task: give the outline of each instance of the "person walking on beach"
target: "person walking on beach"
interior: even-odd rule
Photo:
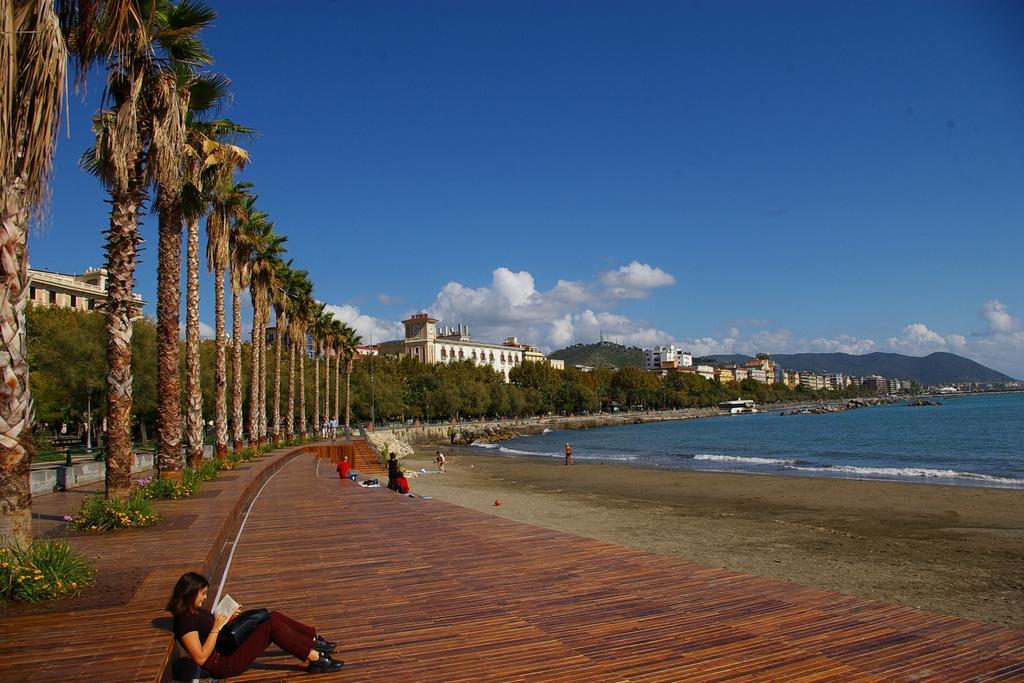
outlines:
[[[445,457],[439,449],[436,453],[436,463],[438,467],[439,472],[444,473],[444,468],[446,461]]]
[[[568,441],[565,445],[565,460],[564,465],[575,465],[572,457],[572,448]]]

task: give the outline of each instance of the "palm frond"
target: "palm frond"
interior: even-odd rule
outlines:
[[[0,6],[0,25],[4,38],[0,46],[0,139],[0,185],[5,189],[17,183],[22,187],[31,206],[37,209],[46,192],[64,96],[67,50],[57,15],[50,0],[8,0]]]

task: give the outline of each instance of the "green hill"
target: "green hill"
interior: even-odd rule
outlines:
[[[551,358],[564,360],[566,367],[581,365],[602,368],[643,367],[644,363],[643,350],[637,347],[628,347],[605,341],[591,344],[578,344],[561,349],[547,355]]]

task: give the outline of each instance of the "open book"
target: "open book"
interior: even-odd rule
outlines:
[[[222,614],[231,617],[238,610],[240,606],[229,594],[225,594],[217,605],[214,611],[214,616]]]

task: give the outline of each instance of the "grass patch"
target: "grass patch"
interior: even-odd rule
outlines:
[[[92,584],[96,573],[95,567],[87,560],[75,552],[66,541],[35,541],[26,548],[14,547],[0,548],[0,595],[5,600],[14,600],[31,603],[36,603],[79,594],[83,589]]]
[[[122,528],[142,528],[150,526],[158,520],[158,516],[153,508],[151,501],[141,488],[133,491],[127,499],[108,499],[100,495],[90,496],[84,499],[81,507],[77,514],[64,516],[73,528],[91,531],[103,531]]]

